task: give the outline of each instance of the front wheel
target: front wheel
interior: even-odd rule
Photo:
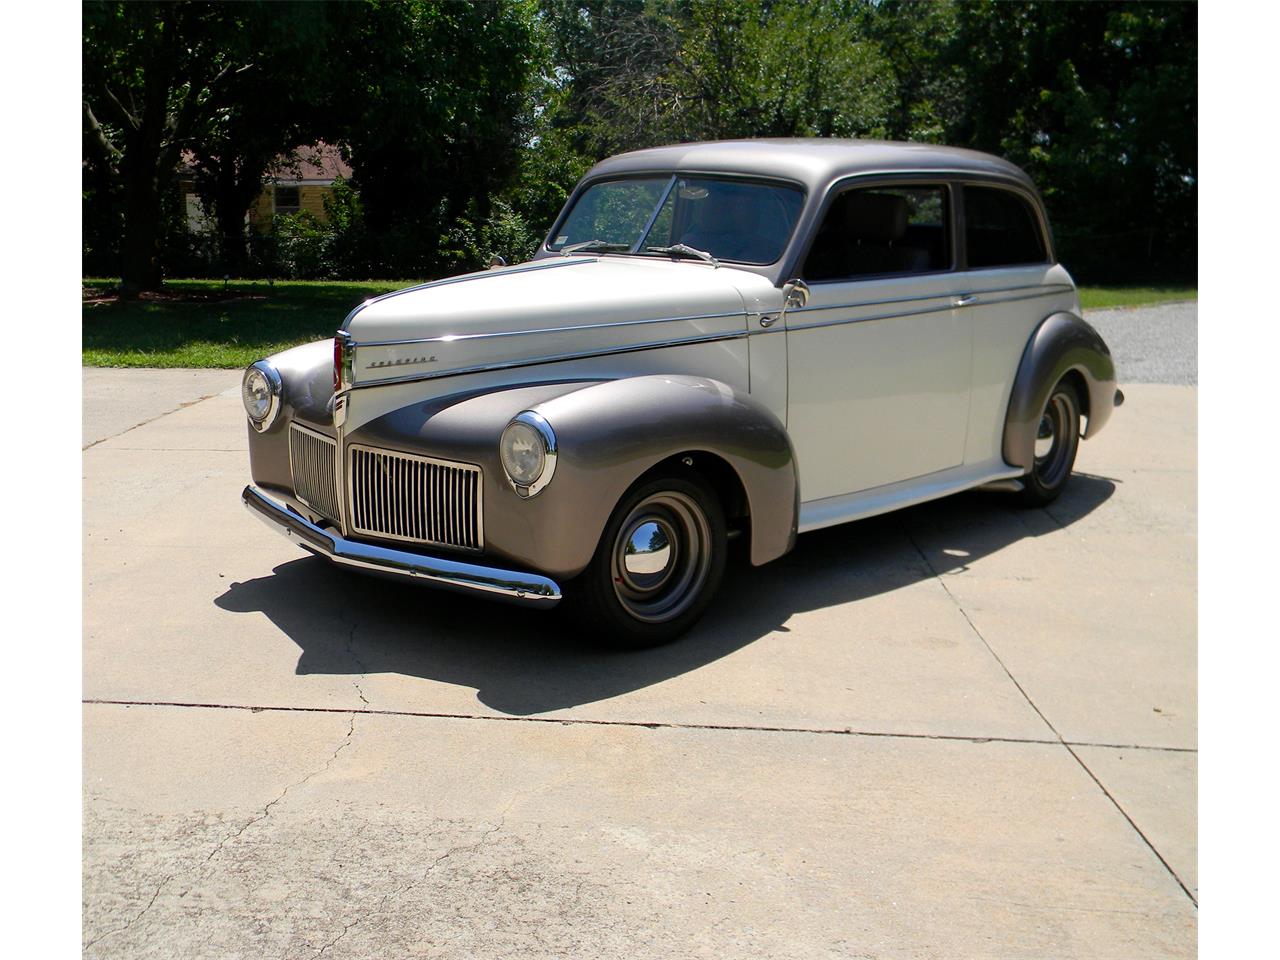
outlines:
[[[609,519],[592,561],[577,580],[577,613],[583,625],[596,641],[611,647],[640,648],[668,643],[686,632],[703,615],[722,579],[725,567],[727,534],[723,510],[718,498],[699,478],[663,477],[642,484],[625,496]]]
[[[1029,506],[1044,506],[1057,499],[1070,478],[1078,448],[1080,433],[1080,401],[1074,385],[1064,380],[1058,383],[1049,396],[1037,427],[1034,464],[1031,471],[1023,480],[1022,502]]]

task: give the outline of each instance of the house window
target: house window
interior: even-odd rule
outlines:
[[[285,186],[275,185],[274,190],[274,212],[278,215],[297,214],[300,210],[300,188],[296,186]]]

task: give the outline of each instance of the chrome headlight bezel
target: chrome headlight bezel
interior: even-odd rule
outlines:
[[[519,413],[509,421],[504,429],[499,442],[499,459],[509,483],[519,496],[526,499],[536,496],[550,483],[555,472],[558,456],[558,447],[555,432],[544,417],[534,411],[526,410]],[[510,468],[506,452],[509,433],[517,425],[532,431],[541,446],[542,462],[541,470],[534,477],[517,479]]]
[[[282,381],[278,370],[267,360],[259,360],[249,366],[242,375],[242,402],[249,422],[255,431],[261,433],[270,428],[278,418],[282,407]],[[269,400],[267,408],[261,418],[255,416],[248,403],[246,393],[250,377],[260,375],[265,379],[269,393]]]

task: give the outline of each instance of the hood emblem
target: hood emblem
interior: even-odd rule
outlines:
[[[372,361],[367,365],[367,369],[375,369],[398,366],[431,363],[437,362],[437,357],[434,355],[426,356],[410,357],[397,359],[381,360]]]

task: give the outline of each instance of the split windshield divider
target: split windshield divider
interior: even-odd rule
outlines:
[[[673,173],[662,196],[640,234],[638,239],[629,252],[637,254],[642,252],[649,234],[665,206],[678,179],[678,175]]]

